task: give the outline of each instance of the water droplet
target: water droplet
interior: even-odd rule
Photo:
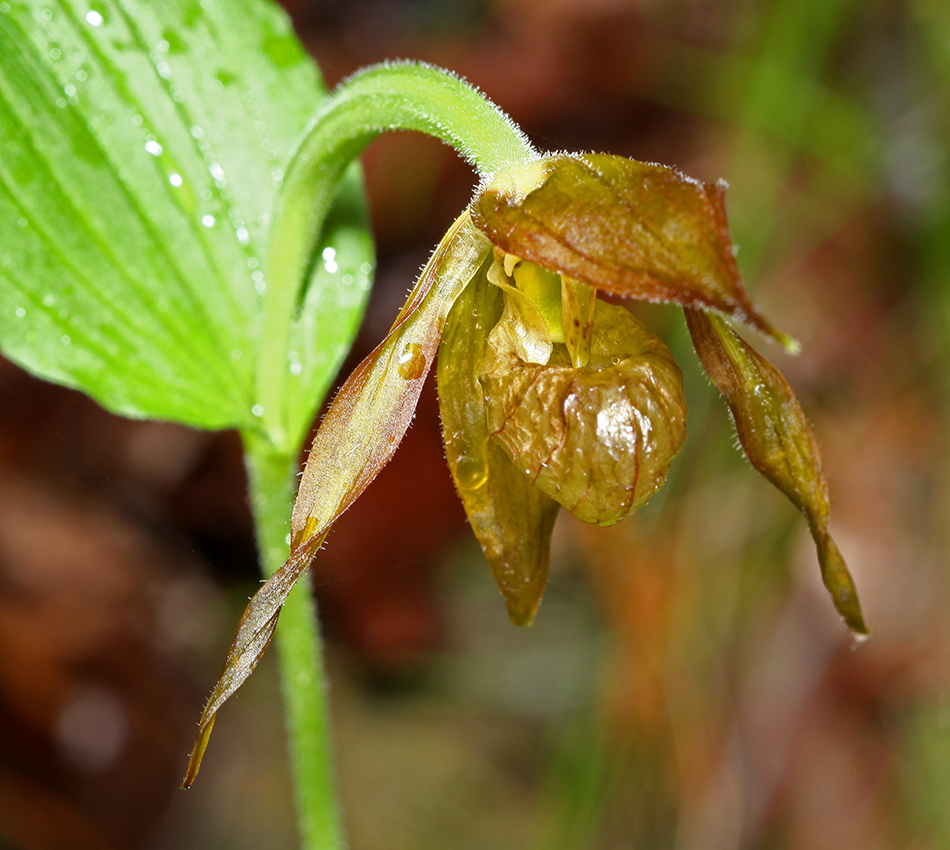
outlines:
[[[243,355],[243,350],[235,348],[230,353],[231,359],[237,361],[241,359]]]
[[[247,245],[249,242],[249,232],[245,227],[240,227],[236,229],[236,234],[238,241],[241,245]]]
[[[46,294],[43,298],[43,302],[44,306],[48,307],[52,307],[55,303],[55,296],[52,294]]]
[[[459,487],[471,491],[481,488],[488,481],[488,468],[484,456],[473,456],[463,455],[457,460],[455,472],[459,483]]]
[[[182,186],[183,182],[182,176],[176,172],[172,172],[174,173],[169,174],[168,178],[171,185],[177,188]]]
[[[326,261],[334,260],[336,255],[336,250],[332,247],[327,246],[322,251],[322,258]]]
[[[71,337],[65,334],[61,336],[61,342],[63,345],[67,345],[67,346],[71,344]]]
[[[86,15],[86,22],[95,27],[101,26],[104,20],[102,15],[96,11],[89,11]]]
[[[174,54],[181,54],[186,52],[185,46],[181,38],[175,31],[169,29],[162,32],[162,40],[160,44],[164,43],[166,45],[165,50]]]
[[[28,225],[28,221],[26,218],[22,217],[20,218],[19,218],[17,223],[21,227],[25,227]]]
[[[26,310],[22,307],[16,308],[15,314],[17,318],[23,318],[26,314]]]
[[[60,108],[65,108],[67,104],[67,101],[63,98],[58,98],[56,101],[56,106]]]
[[[258,267],[259,263],[258,258],[252,257],[247,260],[247,264],[248,268],[255,269]]]
[[[372,267],[370,263],[365,262],[360,265],[360,272],[365,275],[369,275],[372,271]]]
[[[337,272],[339,267],[335,260],[330,259],[325,262],[325,268],[328,273],[333,274]]]
[[[141,115],[137,114],[133,114],[130,120],[133,126],[140,127],[143,123],[143,119]]]
[[[81,82],[85,81],[88,76],[87,72],[81,69],[76,72],[76,79]]]
[[[52,19],[53,14],[51,9],[43,9],[41,13],[42,17],[47,21]]]
[[[263,406],[259,404],[255,404],[252,408],[251,412],[255,417],[259,417],[263,416],[264,412]]]
[[[204,200],[210,200],[213,196],[213,192],[209,189],[203,189],[200,193],[200,197]]]
[[[0,13],[6,14],[9,12],[10,8],[9,4],[5,2],[0,3]]]
[[[353,276],[349,274],[344,274],[341,278],[341,283],[346,286],[352,285],[353,281]]]
[[[407,380],[414,380],[419,378],[424,372],[426,365],[426,358],[422,351],[422,346],[417,343],[407,343],[400,354],[397,359],[397,367],[400,375]]]
[[[292,375],[300,375],[302,371],[302,364],[298,361],[294,361],[289,365],[289,370]]]
[[[149,139],[145,145],[145,150],[150,154],[154,156],[159,156],[163,151],[162,147],[155,139]]]
[[[52,48],[50,51],[50,56],[53,60],[57,60],[62,56],[61,51],[57,48]]]
[[[206,215],[202,217],[201,222],[205,227],[209,228],[214,226],[216,220],[214,216],[210,215]]]
[[[261,50],[277,68],[287,68],[303,60],[305,56],[297,39],[288,33],[267,32],[261,41]]]

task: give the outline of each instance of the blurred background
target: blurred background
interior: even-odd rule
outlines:
[[[288,11],[331,85],[364,63],[411,57],[455,69],[504,107],[542,149],[604,151],[675,166],[698,179],[729,181],[728,207],[742,272],[763,311],[804,344],[797,359],[751,336],[750,340],[785,372],[817,429],[832,490],[832,529],[857,581],[873,638],[856,649],[822,588],[812,544],[801,516],[740,457],[723,404],[696,366],[679,310],[656,306],[638,311],[671,346],[686,376],[690,436],[664,490],[633,518],[611,529],[587,528],[563,515],[556,530],[550,586],[534,627],[513,628],[458,503],[444,461],[432,387],[397,458],[335,529],[314,570],[329,656],[339,779],[352,850],[523,848],[527,850],[928,850],[950,846],[950,594],[947,579],[950,269],[950,4],[933,0],[288,0]],[[177,790],[199,711],[258,575],[237,436],[113,418],[85,398],[0,363],[0,847],[4,850],[175,848],[293,848],[296,841],[274,658],[269,656],[221,716],[200,780],[188,794]],[[455,155],[432,140],[401,133],[375,142],[364,158],[380,255],[378,282],[350,367],[383,335],[427,253],[470,197],[474,176]]]

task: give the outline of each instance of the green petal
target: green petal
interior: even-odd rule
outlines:
[[[281,568],[263,584],[246,609],[225,662],[224,670],[203,712],[185,783],[190,784],[196,774],[218,709],[251,673],[270,641],[282,605],[298,577],[308,567],[334,521],[353,503],[393,455],[413,416],[421,389],[439,345],[446,318],[454,301],[491,252],[491,246],[471,224],[467,211],[454,223],[430,259],[385,340],[352,373],[338,393],[314,439],[293,511],[291,555]]]
[[[523,194],[502,179],[482,192],[473,206],[473,221],[500,249],[590,284],[600,290],[641,300],[669,302],[719,311],[751,325],[791,347],[795,343],[779,331],[757,310],[742,285],[729,236],[724,201],[725,183],[708,184],[695,181],[670,168],[615,156],[592,155],[552,157],[541,163],[548,173],[541,185]]]
[[[488,335],[502,314],[502,291],[489,283],[484,275],[478,275],[456,302],[448,318],[439,355],[437,371],[443,432],[448,463],[471,525],[481,545],[508,606],[510,618],[517,625],[529,625],[537,611],[547,580],[551,535],[559,506],[538,490],[520,471],[514,468],[501,448],[489,438],[483,390],[478,378]]]
[[[781,373],[726,326],[722,318],[687,309],[686,318],[695,348],[708,375],[724,397],[732,413],[740,443],[753,466],[787,495],[805,515],[817,547],[823,580],[839,613],[854,634],[863,636],[868,634],[853,581],[838,549],[828,532],[829,510],[828,488],[815,435],[796,397]]]

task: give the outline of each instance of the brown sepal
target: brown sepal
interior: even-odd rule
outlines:
[[[862,637],[868,634],[855,587],[846,565],[828,530],[829,496],[819,448],[813,430],[792,390],[780,372],[732,331],[720,317],[687,309],[686,318],[693,343],[705,370],[726,401],[732,414],[740,443],[753,466],[780,489],[804,513],[816,544],[823,580],[839,613],[854,635]]]
[[[551,270],[585,281],[599,290],[640,300],[676,303],[686,307],[718,311],[745,322],[790,347],[795,343],[775,328],[755,307],[742,285],[728,231],[724,199],[725,183],[700,183],[670,168],[609,155],[590,154],[581,156],[554,156],[543,162],[547,174],[540,186],[522,196],[502,182],[483,190],[472,207],[473,221],[497,247]]]

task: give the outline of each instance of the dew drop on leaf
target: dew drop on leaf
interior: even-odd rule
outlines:
[[[419,378],[423,374],[426,364],[426,360],[425,356],[422,352],[422,347],[417,343],[407,343],[400,354],[397,359],[397,367],[400,375],[407,380],[414,380]]]
[[[470,491],[479,490],[488,480],[488,468],[484,457],[475,457],[464,455],[458,459],[455,470],[460,488]]]

